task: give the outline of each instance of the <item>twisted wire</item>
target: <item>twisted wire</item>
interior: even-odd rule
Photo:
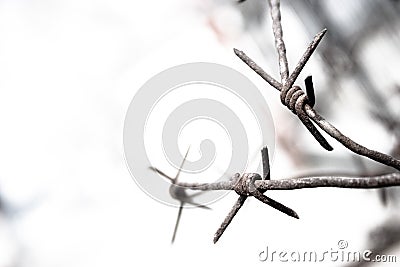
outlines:
[[[296,115],[299,116],[298,117],[304,125],[319,143],[323,148],[331,152],[333,149],[332,147],[322,135],[310,120],[305,111],[305,106],[308,105],[313,108],[314,103],[311,102],[308,97],[302,89],[298,86],[294,86],[290,88],[284,86],[281,91],[280,97],[283,105],[284,105]]]

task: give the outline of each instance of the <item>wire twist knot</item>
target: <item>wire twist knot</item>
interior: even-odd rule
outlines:
[[[302,113],[302,110],[304,113],[304,106],[307,104],[311,106],[309,107],[313,107],[315,103],[311,102],[308,97],[302,89],[298,86],[294,86],[290,88],[285,90],[282,90],[281,95],[281,102],[287,107],[295,114],[298,115]]]
[[[238,179],[234,187],[234,191],[238,194],[244,196],[248,196],[253,195],[254,191],[257,190],[255,185],[255,181],[258,180],[262,180],[261,176],[259,174],[255,173],[245,173]]]
[[[282,88],[280,96],[282,104],[292,111],[301,121],[304,125],[314,137],[320,144],[323,148],[329,151],[334,150],[313,124],[307,115],[305,110],[305,106],[309,105],[312,109],[315,104],[315,97],[313,85],[311,75],[305,81],[307,94],[298,86],[293,86],[291,87],[285,86]]]

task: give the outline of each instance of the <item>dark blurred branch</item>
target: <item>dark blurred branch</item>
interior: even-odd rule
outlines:
[[[375,261],[373,260],[376,256],[380,256],[385,255],[391,249],[397,246],[400,242],[400,233],[399,220],[392,218],[376,228],[370,233],[369,240],[369,244],[367,248],[372,253],[369,257],[370,261],[366,261],[362,258],[360,262],[356,262],[345,266],[350,267],[362,267],[374,265]]]

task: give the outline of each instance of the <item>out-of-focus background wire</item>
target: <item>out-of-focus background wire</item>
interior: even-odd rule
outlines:
[[[260,89],[267,100],[275,122],[277,143],[272,166],[272,179],[315,173],[324,174],[347,173],[372,175],[392,171],[386,167],[353,155],[332,140],[335,151],[329,154],[319,147],[297,119],[280,103],[278,94],[234,56],[232,47],[243,49],[267,71],[278,78],[278,66],[267,2],[262,0],[248,0],[240,4],[232,0],[111,1],[75,0],[65,1],[1,0],[0,8],[0,267],[39,266],[129,266],[147,263],[181,266],[227,265],[232,264],[262,265],[257,256],[266,246],[278,250],[328,250],[340,240],[348,240],[351,251],[374,249],[380,253],[400,255],[400,238],[398,208],[398,188],[379,190],[355,190],[321,189],[269,193],[286,203],[294,203],[301,220],[294,222],[256,203],[245,205],[217,246],[212,245],[212,236],[235,196],[231,195],[212,205],[213,212],[190,209],[183,215],[176,243],[171,247],[169,241],[177,210],[156,202],[141,191],[132,180],[124,163],[122,143],[122,131],[126,109],[138,88],[156,73],[174,65],[197,61],[209,61],[231,66],[250,78]],[[364,145],[400,158],[400,48],[400,1],[344,0],[298,0],[282,2],[282,23],[291,71],[315,33],[326,27],[328,33],[297,82],[300,86],[307,75],[312,74],[316,91],[316,109],[345,133]],[[343,266],[347,263],[326,261],[317,266]],[[367,266],[397,266],[387,263],[372,263]],[[255,238],[256,227],[266,229]],[[310,266],[307,262],[297,266]]]

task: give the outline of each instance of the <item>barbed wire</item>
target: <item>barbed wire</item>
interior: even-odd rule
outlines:
[[[289,108],[300,120],[323,148],[329,151],[333,149],[322,134],[317,129],[311,120],[321,129],[351,151],[385,165],[400,170],[400,160],[388,155],[362,146],[343,134],[314,110],[315,98],[314,89],[311,76],[305,80],[306,93],[298,86],[293,85],[328,29],[324,29],[315,36],[300,59],[293,71],[290,75],[281,23],[280,0],[268,0],[269,4],[276,47],[279,59],[280,82],[275,79],[267,73],[248,56],[242,51],[234,48],[234,53],[255,72],[269,84],[280,92],[280,97],[282,104]],[[296,212],[288,207],[264,195],[267,190],[290,190],[310,188],[327,187],[366,189],[400,186],[400,173],[396,172],[374,176],[314,176],[275,180],[271,180],[269,160],[267,146],[261,150],[263,167],[263,175],[253,173],[235,174],[230,180],[212,183],[191,183],[179,182],[171,179],[172,183],[171,188],[187,189],[204,191],[219,190],[235,190],[239,197],[217,231],[214,236],[214,244],[218,241],[243,205],[247,198],[252,196],[264,203],[294,218],[299,218]],[[177,200],[181,201],[181,205],[186,200],[174,195]]]

